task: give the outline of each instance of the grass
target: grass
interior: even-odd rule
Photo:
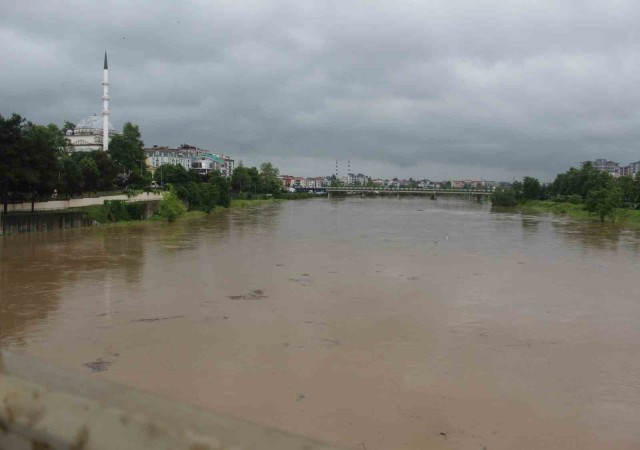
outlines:
[[[269,203],[280,202],[284,200],[271,198],[272,199],[254,199],[250,200],[238,199],[231,201],[230,208],[243,208],[256,205]]]
[[[90,206],[66,209],[66,211],[74,211],[85,212],[89,218],[99,223],[101,227],[125,227],[134,226],[151,222],[162,222],[168,220],[156,213],[152,216],[144,220],[129,220],[111,221],[108,216],[108,210],[102,205],[93,205]],[[209,214],[214,214],[229,209],[238,208],[244,208],[252,206],[284,201],[280,199],[257,199],[253,200],[232,200],[228,209],[220,206],[216,206]],[[200,218],[208,215],[205,211],[192,210],[179,217],[178,220]]]
[[[530,200],[518,206],[519,210],[534,212],[548,212],[560,215],[563,215],[580,220],[601,221],[598,217],[585,210],[583,204],[561,203],[548,200],[542,200],[532,201]],[[640,210],[632,210],[619,208],[619,217],[615,222],[622,225],[634,228],[640,228]]]

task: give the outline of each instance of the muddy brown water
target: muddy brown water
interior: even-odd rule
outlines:
[[[557,217],[492,211],[489,206],[462,199],[319,199],[232,210],[208,217],[170,224],[155,223],[129,228],[89,229],[5,237],[0,243],[0,345],[84,373],[263,424],[343,444],[356,449],[640,449],[640,233],[606,224],[577,222]]]

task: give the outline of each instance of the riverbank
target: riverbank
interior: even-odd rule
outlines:
[[[598,217],[585,210],[583,204],[561,203],[548,200],[530,200],[516,207],[523,212],[529,212],[550,213],[567,216],[578,220],[601,221]],[[625,226],[633,228],[640,228],[640,211],[619,208],[616,223]]]
[[[248,208],[267,204],[284,202],[286,199],[269,198],[271,199],[232,200],[228,208],[221,206],[216,206],[209,212],[195,210],[186,212],[175,220],[185,220],[198,219],[208,215],[217,214],[230,209],[243,208]],[[102,207],[89,207],[84,209],[88,212],[89,216],[95,220],[99,226],[106,227],[126,227],[140,225],[151,222],[166,222],[167,218],[157,213],[143,220],[129,220],[105,221],[101,222],[98,218],[104,218],[104,211],[100,209]]]
[[[143,220],[131,220],[125,219],[113,221],[105,220],[107,214],[104,206],[94,206],[80,209],[85,211],[92,219],[96,221],[99,226],[106,227],[126,227],[146,224],[152,222],[164,222],[168,220],[157,213]],[[195,219],[210,215],[219,213],[230,209],[245,208],[272,203],[276,203],[286,201],[283,199],[253,199],[251,200],[232,200],[229,207],[216,206],[208,213],[204,211],[196,210],[188,211],[176,219],[178,221]]]
[[[96,226],[105,227],[128,227],[141,225],[151,222],[162,222],[168,220],[158,213],[159,201],[147,202],[126,202],[119,200],[105,202],[100,205],[94,205],[70,208],[57,211],[42,211],[34,214],[30,212],[19,212],[3,218],[3,223],[0,227],[1,234],[7,235],[24,232],[47,231],[55,229]],[[209,214],[215,214],[228,209],[245,208],[266,204],[283,202],[289,200],[312,198],[315,196],[293,196],[286,198],[238,199],[232,200],[228,208],[216,206],[209,213],[198,210],[189,211],[180,216],[177,220],[200,218]],[[6,226],[7,218],[11,218],[10,226]]]

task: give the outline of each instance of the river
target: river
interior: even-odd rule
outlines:
[[[362,449],[640,449],[640,232],[605,224],[574,221],[560,217],[491,211],[490,206],[465,199],[390,198],[348,199],[285,202],[232,210],[197,219],[123,227],[108,227],[5,237],[0,243],[0,346],[80,372],[259,423]]]

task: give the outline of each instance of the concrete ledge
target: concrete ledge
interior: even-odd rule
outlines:
[[[67,200],[52,200],[45,202],[35,202],[34,206],[34,210],[39,211],[49,211],[97,205],[102,205],[105,200],[122,200],[132,202],[155,201],[162,200],[162,192],[150,192],[137,194],[131,197],[124,194],[98,197],[89,197]],[[8,212],[27,211],[31,211],[31,202],[25,202],[23,203],[8,204]]]
[[[220,414],[169,401],[120,386],[62,370],[24,356],[0,352],[0,450],[63,449],[89,450],[116,449],[159,449],[212,450],[217,449],[338,450],[338,447],[249,423]]]

